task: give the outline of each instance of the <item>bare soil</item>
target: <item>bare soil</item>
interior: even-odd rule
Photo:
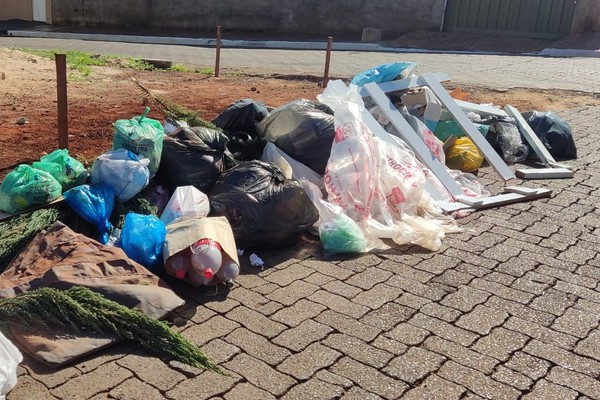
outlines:
[[[89,165],[99,155],[112,147],[113,123],[120,119],[127,119],[140,114],[147,102],[142,92],[134,82],[133,77],[147,88],[179,104],[196,111],[206,120],[212,119],[236,100],[248,98],[264,102],[267,106],[276,107],[300,98],[313,99],[323,90],[318,84],[319,78],[301,77],[283,79],[275,76],[250,76],[238,74],[234,71],[222,71],[220,78],[191,72],[151,71],[139,71],[115,67],[93,67],[93,73],[86,77],[70,69],[68,88],[69,153]],[[0,48],[0,179],[20,163],[31,163],[57,147],[56,75],[54,61],[14,50]],[[591,104],[600,104],[600,97],[589,94],[565,91],[545,91],[522,89],[503,91],[480,87],[463,87],[471,96],[472,101],[502,105],[509,103],[524,111],[533,109],[558,111]],[[150,112],[149,117],[162,120],[162,115],[155,109]],[[18,125],[18,119],[26,118],[26,123]]]

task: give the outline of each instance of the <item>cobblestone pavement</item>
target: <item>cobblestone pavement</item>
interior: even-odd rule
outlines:
[[[205,372],[153,356],[133,344],[120,344],[55,372],[28,358],[19,369],[18,386],[7,396],[8,400],[54,399],[289,399],[541,399],[600,399],[600,240],[600,179],[598,127],[600,123],[600,106],[560,113],[572,125],[580,159],[569,162],[576,169],[574,179],[530,181],[525,185],[553,188],[552,198],[476,212],[460,221],[465,231],[447,236],[440,251],[432,253],[409,247],[380,254],[332,260],[323,260],[318,243],[309,241],[294,249],[259,253],[270,268],[246,268],[235,287],[226,295],[204,296],[182,286],[177,291],[188,300],[184,309],[177,311],[176,328],[224,367],[231,376]],[[481,181],[496,193],[503,185],[489,168],[482,169]]]

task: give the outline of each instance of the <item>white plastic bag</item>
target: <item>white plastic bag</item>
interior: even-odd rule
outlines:
[[[210,211],[210,203],[207,195],[203,193],[192,185],[177,187],[160,216],[160,220],[166,225],[185,219],[206,217]]]
[[[271,162],[279,167],[287,178],[299,180],[303,177],[323,190],[323,180],[322,176],[304,164],[296,160],[277,147],[276,145],[268,141],[263,151],[261,158],[262,161]]]
[[[23,359],[22,355],[16,347],[0,332],[0,400],[4,400],[6,394],[16,386],[17,380],[17,368]]]
[[[132,198],[148,185],[150,172],[149,174],[148,166],[150,161],[145,158],[141,158],[129,150],[123,149],[119,149],[110,151],[99,156],[94,162],[91,171],[91,181],[95,184],[104,184],[111,188],[117,197],[122,201],[126,201]]]
[[[327,87],[320,99],[334,109],[336,133],[324,179],[329,201],[341,207],[347,215],[359,224],[368,237],[388,238],[399,244],[413,243],[432,250],[438,250],[446,231],[445,225],[449,220],[438,221],[433,218],[427,220],[421,210],[435,209],[430,196],[423,196],[426,177],[414,155],[405,144],[398,140],[396,144],[385,142],[372,134],[362,120],[364,105],[355,87],[351,86],[344,91],[337,83]]]

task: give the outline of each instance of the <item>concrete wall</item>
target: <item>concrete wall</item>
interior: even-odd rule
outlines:
[[[316,34],[357,33],[359,36],[365,26],[382,29],[384,35],[407,32],[419,29],[428,30],[439,30],[444,11],[444,0],[381,0],[377,1],[357,0],[258,0],[242,2],[231,0],[182,0],[175,2],[160,0],[52,0],[53,24],[80,24],[114,26],[136,26],[207,31],[213,31],[218,24],[225,30],[285,33],[307,33]]]
[[[600,0],[578,0],[577,3],[573,22],[571,30],[571,33],[581,33],[587,31],[600,32]]]
[[[32,4],[31,0],[0,0],[0,20],[9,20],[13,19],[26,20],[31,21],[33,17],[33,11]]]

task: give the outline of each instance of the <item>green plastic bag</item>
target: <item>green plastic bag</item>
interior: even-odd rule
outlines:
[[[4,179],[0,185],[0,210],[10,213],[17,213],[28,209],[37,205],[47,204],[60,196],[62,192],[62,188],[60,184],[53,176],[46,172],[33,168],[28,165],[22,164],[8,174]]]
[[[87,171],[81,162],[69,156],[67,149],[57,149],[51,153],[42,157],[39,162],[35,162],[31,165],[35,168],[49,173],[61,184],[63,191],[65,191],[75,186],[78,186],[85,183],[88,175]]]
[[[444,143],[450,136],[454,135],[459,138],[465,136],[465,135],[460,126],[456,121],[452,120],[448,120],[444,121],[439,121],[435,128],[434,135]],[[474,124],[478,130],[482,133],[483,137],[487,135],[489,129],[489,125],[479,124]]]
[[[150,110],[147,106],[144,112],[141,116],[135,117],[129,120],[119,120],[114,123],[113,150],[120,149],[126,149],[151,161],[148,167],[151,177],[155,174],[159,167],[163,146],[164,128],[160,122],[146,117]]]

